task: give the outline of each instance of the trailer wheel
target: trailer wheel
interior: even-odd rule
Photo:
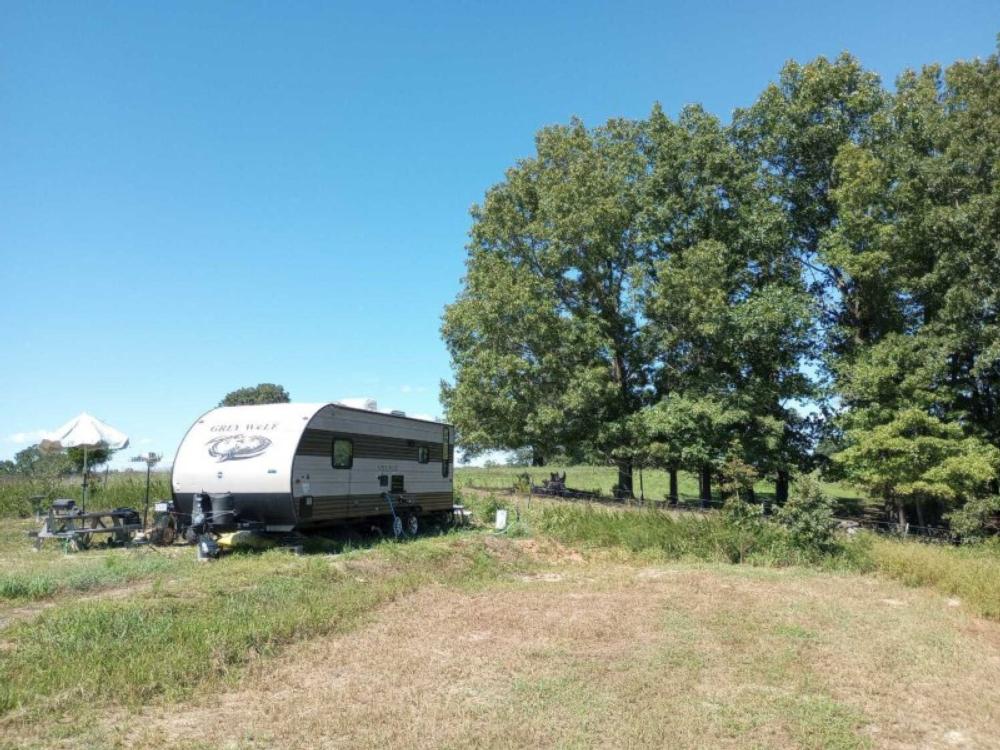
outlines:
[[[177,535],[176,521],[172,515],[164,515],[159,517],[155,520],[152,529],[148,532],[148,537],[151,544],[161,546],[168,546],[173,544]]]
[[[406,533],[410,536],[417,536],[420,530],[420,525],[418,516],[414,513],[408,513],[405,519],[405,523]]]
[[[391,520],[390,527],[391,534],[393,538],[398,539],[402,537],[404,532],[404,523],[402,518],[398,515],[394,515]]]

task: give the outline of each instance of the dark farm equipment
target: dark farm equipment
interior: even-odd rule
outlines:
[[[531,485],[531,493],[535,495],[558,497],[568,499],[596,500],[600,498],[599,494],[594,492],[578,490],[567,487],[566,482],[566,473],[564,472],[560,475],[558,472],[550,473],[549,479],[543,481],[542,485]]]
[[[88,512],[76,507],[75,501],[71,499],[56,499],[52,504],[42,526],[36,536],[36,547],[40,547],[45,539],[60,539],[67,549],[77,551],[89,548],[96,538],[106,534],[106,541],[117,544],[127,544],[131,542],[136,532],[143,528],[141,516],[132,508],[123,508]]]

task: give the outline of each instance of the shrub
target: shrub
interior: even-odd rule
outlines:
[[[1000,513],[1000,495],[971,499],[961,508],[948,514],[947,519],[952,530],[960,536],[966,539],[976,539],[982,537],[988,525],[995,516]]]
[[[529,474],[526,472],[515,476],[513,484],[514,492],[518,494],[528,494],[531,489],[531,479]]]
[[[769,530],[765,528],[762,513],[762,506],[752,505],[739,498],[738,494],[726,501],[722,511],[725,526],[728,526],[729,535],[729,559],[733,562],[740,563],[744,562],[749,554],[759,547],[761,539],[766,537]]]
[[[818,481],[813,476],[803,476],[797,482],[790,498],[776,514],[777,521],[787,529],[792,543],[801,550],[808,553],[814,552],[825,553],[833,551],[836,546],[835,535],[836,521],[833,515],[833,502],[823,491]]]

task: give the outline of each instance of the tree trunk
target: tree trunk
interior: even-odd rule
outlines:
[[[712,468],[708,464],[702,467],[700,474],[700,492],[701,506],[704,508],[709,507],[712,499],[711,492],[711,484]]]
[[[905,533],[906,521],[906,517],[904,504],[902,500],[899,499],[895,501],[897,510],[899,529],[900,533]]]
[[[535,467],[540,467],[545,465],[545,461],[544,457],[541,452],[538,448],[532,447],[532,454],[531,465]]]
[[[925,527],[924,515],[921,501],[918,498],[915,502],[916,511],[918,523],[919,527]]]
[[[746,494],[746,501],[750,503],[756,503],[757,498],[756,497],[756,493],[754,487],[748,487]]]
[[[631,460],[626,459],[618,462],[618,499],[630,499],[634,497],[633,490],[632,464]]]
[[[669,482],[669,492],[668,497],[670,505],[677,505],[678,501],[678,472],[676,468],[671,468],[668,470]]]
[[[780,470],[777,472],[776,483],[775,500],[777,504],[782,505],[787,501],[789,489],[789,473],[785,470]]]

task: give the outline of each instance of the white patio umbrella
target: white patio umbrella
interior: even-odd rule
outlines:
[[[83,474],[83,496],[82,509],[86,510],[87,490],[87,450],[97,448],[106,448],[117,450],[128,446],[129,440],[128,435],[85,412],[83,412],[44,437],[43,442],[50,446],[62,448],[82,447],[84,451]]]

